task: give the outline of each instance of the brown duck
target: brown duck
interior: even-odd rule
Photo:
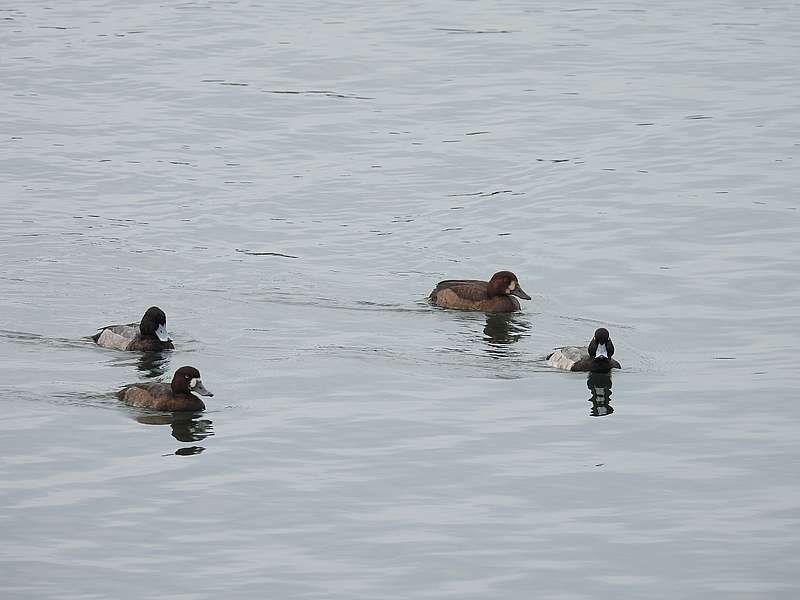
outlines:
[[[171,384],[159,383],[143,383],[127,385],[117,392],[117,397],[128,405],[162,411],[178,412],[183,411],[200,411],[206,409],[203,401],[193,394],[199,394],[205,396],[212,396],[214,395],[203,386],[199,370],[190,366],[185,366],[178,369],[174,374]]]
[[[439,282],[429,296],[429,300],[434,304],[445,308],[491,312],[514,312],[520,310],[520,304],[516,297],[528,300],[532,299],[519,285],[516,275],[509,271],[501,271],[494,274],[488,282],[477,280],[447,280]]]

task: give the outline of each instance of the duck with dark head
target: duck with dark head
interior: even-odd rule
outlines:
[[[494,274],[488,282],[479,280],[447,280],[439,282],[429,296],[429,300],[434,304],[444,308],[490,312],[515,312],[520,310],[520,304],[517,298],[532,299],[520,286],[516,275],[509,271],[501,271]]]
[[[132,351],[155,351],[175,348],[166,329],[166,316],[163,310],[154,305],[146,310],[139,324],[133,323],[125,325],[113,325],[102,327],[92,338],[98,345],[109,348]]]
[[[144,383],[132,384],[125,386],[116,393],[117,397],[124,402],[134,407],[173,412],[192,411],[201,411],[205,409],[205,403],[194,394],[205,396],[213,396],[213,394],[204,387],[199,370],[190,366],[183,366],[176,371],[170,384],[160,383]]]
[[[620,363],[612,358],[615,350],[614,345],[606,328],[601,327],[596,330],[587,348],[574,346],[558,348],[546,358],[547,364],[553,367],[570,371],[588,371],[601,373],[608,372],[614,368],[621,368]]]

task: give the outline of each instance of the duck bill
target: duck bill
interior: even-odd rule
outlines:
[[[214,394],[209,391],[203,384],[201,379],[195,377],[190,383],[190,387],[192,392],[203,396],[213,396]]]
[[[517,285],[514,290],[511,291],[510,294],[526,300],[531,300],[531,298],[517,283]]]
[[[160,324],[157,329],[155,333],[158,339],[162,342],[166,342],[171,341],[171,339],[164,324]]]
[[[595,358],[608,358],[608,354],[607,349],[605,344],[598,344],[595,356]]]

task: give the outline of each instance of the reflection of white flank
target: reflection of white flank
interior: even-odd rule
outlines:
[[[599,358],[608,358],[608,354],[607,352],[606,345],[604,344],[598,344],[596,352],[596,357]]]

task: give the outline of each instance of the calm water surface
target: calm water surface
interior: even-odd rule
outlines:
[[[793,598],[800,596],[797,356],[800,255],[798,197],[800,14],[796,2],[615,2],[591,3],[447,1],[359,5],[345,2],[28,2],[0,6],[0,411],[0,594],[5,598],[520,598],[586,599]],[[485,278],[500,268],[513,269],[533,299],[511,318],[438,310],[424,302],[434,282],[444,278]],[[163,378],[185,363],[197,366],[214,395],[203,414],[175,417],[121,407],[111,393],[120,384]],[[613,375],[611,403],[592,399],[585,375],[551,371],[542,358],[553,346],[584,343],[600,324],[611,329],[624,370]],[[166,309],[177,350],[162,356],[100,350],[84,339],[99,325],[137,320],[151,303]]]

